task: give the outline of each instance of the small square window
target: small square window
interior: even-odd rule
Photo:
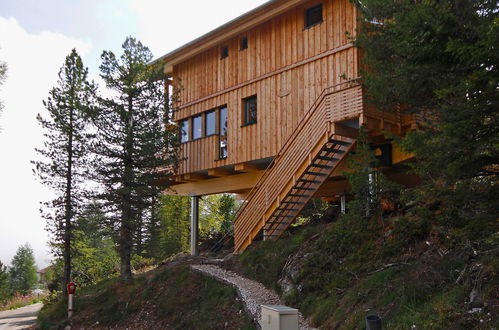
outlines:
[[[201,115],[197,115],[197,116],[192,117],[192,138],[194,139],[198,139],[202,137],[202,117]]]
[[[229,56],[229,50],[228,46],[225,46],[221,48],[221,59],[223,59]]]
[[[216,131],[216,114],[215,110],[210,111],[206,112],[205,119],[205,135],[207,136],[214,135]]]
[[[254,124],[257,122],[257,96],[255,95],[250,97],[243,99],[243,104],[244,120],[243,125],[247,125]]]
[[[189,120],[183,120],[181,121],[180,122],[180,139],[182,143],[185,142],[189,141]]]
[[[248,39],[249,38],[245,37],[240,40],[240,49],[241,51],[247,49],[248,47]]]
[[[306,8],[305,15],[305,28],[309,28],[315,25],[319,24],[323,22],[323,4],[320,4],[307,9]]]

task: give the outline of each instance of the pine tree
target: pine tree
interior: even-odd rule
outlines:
[[[56,193],[56,198],[49,202],[44,203],[44,216],[48,222],[48,228],[54,237],[52,243],[56,253],[63,256],[64,264],[64,283],[69,283],[71,279],[71,252],[72,224],[79,211],[83,196],[82,183],[85,177],[86,165],[88,161],[88,144],[91,137],[88,131],[88,126],[95,86],[87,80],[88,70],[84,67],[81,59],[75,49],[66,58],[65,63],[59,72],[58,86],[52,89],[47,100],[43,102],[48,112],[48,118],[44,118],[39,114],[37,118],[45,132],[46,141],[43,149],[35,150],[46,159],[34,162],[37,174],[43,184],[51,188]],[[64,284],[63,291],[67,290]]]
[[[8,269],[0,260],[0,305],[9,298],[11,294],[10,289],[10,278]]]
[[[456,225],[462,225],[486,219],[493,221],[498,211],[497,198],[498,194],[497,179],[499,156],[498,87],[499,31],[497,1],[487,0],[418,0],[364,0],[356,1],[366,19],[358,36],[357,45],[364,49],[363,59],[366,69],[362,73],[369,101],[380,109],[389,111],[398,107],[408,112],[417,114],[425,120],[425,129],[411,133],[402,143],[407,152],[415,154],[417,161],[413,163],[414,170],[423,178],[424,185],[419,191],[420,201],[440,199],[448,201],[444,218]]]
[[[22,294],[27,294],[30,290],[34,288],[38,281],[37,274],[37,269],[32,249],[28,243],[20,246],[16,252],[11,262],[10,273],[10,287],[12,292],[19,292]]]
[[[152,55],[149,49],[133,38],[128,37],[122,45],[123,53],[118,59],[112,51],[104,51],[102,55],[101,75],[107,86],[113,93],[112,97],[100,100],[100,108],[94,119],[98,134],[98,139],[94,147],[96,155],[96,178],[103,186],[103,191],[100,197],[104,202],[103,206],[113,223],[113,228],[117,228],[118,246],[120,257],[120,271],[122,279],[131,279],[131,255],[133,251],[135,234],[140,230],[143,222],[141,218],[142,213],[151,206],[152,201],[160,192],[159,182],[162,174],[157,170],[172,164],[174,160],[169,153],[178,134],[172,129],[165,129],[170,114],[165,97],[163,81],[164,77],[160,65],[149,65]]]

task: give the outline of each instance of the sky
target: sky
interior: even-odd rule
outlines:
[[[89,70],[90,78],[99,83],[100,54],[106,49],[121,55],[121,45],[127,36],[135,37],[148,47],[157,58],[266,2],[266,0],[194,0],[188,1],[152,0],[0,0],[0,60],[7,63],[8,75],[4,85],[0,87],[0,97],[5,106],[0,119],[0,262],[9,265],[19,245],[29,243],[33,249],[39,269],[46,267],[52,259],[47,244],[49,237],[39,211],[41,202],[49,200],[53,197],[51,191],[42,186],[32,173],[31,161],[39,158],[34,150],[43,146],[43,133],[36,120],[37,114],[47,114],[41,101],[47,98],[48,92],[57,83],[57,74],[70,50],[76,48]]]

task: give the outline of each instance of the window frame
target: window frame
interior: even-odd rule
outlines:
[[[223,105],[223,106],[218,107],[218,156],[218,160],[223,160],[228,158],[228,141],[227,143],[228,137],[228,109],[227,105]],[[225,109],[226,125],[226,130],[225,135],[222,135],[222,113],[221,115],[222,109]],[[226,142],[225,149],[225,156],[223,156],[222,138],[225,137]]]
[[[222,46],[220,49],[220,59],[222,60],[228,57],[229,57],[229,47],[227,46]]]
[[[246,37],[242,37],[240,40],[240,49],[238,50],[243,51],[247,49],[248,49],[249,45],[248,44],[248,38]]]
[[[207,137],[218,134],[217,133],[217,113],[216,109],[211,109],[213,110],[206,111],[204,115],[205,120],[204,121],[204,137]],[[209,134],[208,133],[208,114],[213,114],[214,118],[213,127],[213,133]]]
[[[190,127],[190,125],[191,127],[189,118],[185,118],[187,119],[180,120],[179,124],[180,132],[180,142],[182,143],[186,143],[190,141],[191,141]],[[184,136],[183,132],[184,124],[185,122],[187,125],[187,133],[186,131]],[[187,137],[185,138],[187,139],[183,140],[183,136]]]
[[[242,110],[243,114],[242,117],[243,121],[242,126],[243,127],[256,124],[258,123],[258,99],[256,94],[255,94],[242,99]],[[254,118],[250,121],[249,115],[249,111],[248,107],[249,103],[253,101],[254,99],[255,107],[255,114]]]
[[[324,22],[324,8],[323,3],[320,3],[313,6],[306,8],[304,12],[304,29],[308,29],[320,24]],[[311,12],[318,9],[320,9],[321,16],[320,20],[317,21],[312,23],[309,21]]]
[[[191,140],[196,140],[201,139],[204,137],[203,130],[203,116],[202,114],[198,114],[191,117],[191,123],[192,127],[191,132]],[[200,121],[199,125],[200,132],[198,137],[196,137],[194,136],[195,132],[195,124],[194,124],[196,119],[199,119]]]

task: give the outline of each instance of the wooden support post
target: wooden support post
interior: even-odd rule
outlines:
[[[199,197],[197,196],[192,196],[191,199],[191,245],[191,256],[195,256],[199,255],[198,241],[199,231]]]

